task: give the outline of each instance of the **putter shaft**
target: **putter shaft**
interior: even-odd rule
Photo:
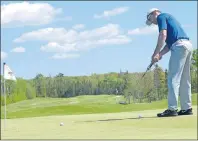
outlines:
[[[148,72],[154,63],[152,61],[149,66],[148,65],[146,72],[143,74],[142,79],[144,77],[147,72],[147,70]]]

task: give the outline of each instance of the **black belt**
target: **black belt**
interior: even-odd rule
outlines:
[[[179,37],[178,40],[182,39],[189,40],[191,40],[187,37]]]

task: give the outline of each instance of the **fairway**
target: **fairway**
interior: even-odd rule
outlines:
[[[4,119],[1,120],[2,125],[2,139],[197,139],[197,108],[198,107],[194,106],[194,115],[190,116],[184,116],[164,118],[157,118],[156,113],[160,112],[165,109],[127,112],[113,113],[86,114],[76,115],[51,116],[41,117],[20,118],[14,119],[7,119],[6,126],[6,131],[4,131]],[[60,122],[64,122],[64,126],[60,126]],[[138,115],[141,115],[143,118],[138,119]]]

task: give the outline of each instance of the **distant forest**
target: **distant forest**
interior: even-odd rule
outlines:
[[[137,103],[146,102],[150,102],[160,100],[167,98],[168,91],[167,86],[167,76],[168,70],[163,70],[159,65],[155,65],[153,70],[148,72],[143,79],[141,79],[142,73],[138,73],[121,72],[117,73],[115,72],[103,74],[93,74],[90,76],[80,76],[72,77],[66,76],[62,73],[57,74],[55,77],[48,76],[44,76],[41,74],[37,74],[34,79],[26,80],[18,77],[16,82],[8,80],[6,82],[6,86],[7,104],[12,103],[23,100],[30,99],[37,97],[65,98],[73,97],[81,95],[98,95],[105,94],[112,95],[110,94],[119,95],[123,95],[129,103],[134,102],[139,102]],[[197,50],[195,50],[193,54],[193,58],[191,68],[192,93],[198,93],[197,88],[197,68],[198,64],[197,59]],[[3,84],[1,84],[1,102],[4,106],[3,89]],[[1,75],[1,83],[3,79]]]

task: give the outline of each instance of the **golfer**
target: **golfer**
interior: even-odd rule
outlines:
[[[155,8],[153,8],[148,11],[146,23],[149,27],[151,24],[158,25],[159,33],[156,47],[152,56],[151,59],[152,62],[157,62],[161,59],[163,55],[170,51],[171,52],[170,61],[169,59],[168,80],[168,108],[164,112],[160,113],[157,114],[158,117],[164,117],[182,115],[189,115],[193,114],[191,104],[192,106],[191,95],[191,89],[190,70],[191,60],[193,49],[191,42],[190,43],[189,38],[183,29],[178,21],[170,14],[166,13],[162,13],[159,9]],[[182,110],[178,111],[178,98],[180,96],[181,109]],[[162,46],[164,48],[161,50]],[[164,47],[164,43],[166,43],[165,45]]]

